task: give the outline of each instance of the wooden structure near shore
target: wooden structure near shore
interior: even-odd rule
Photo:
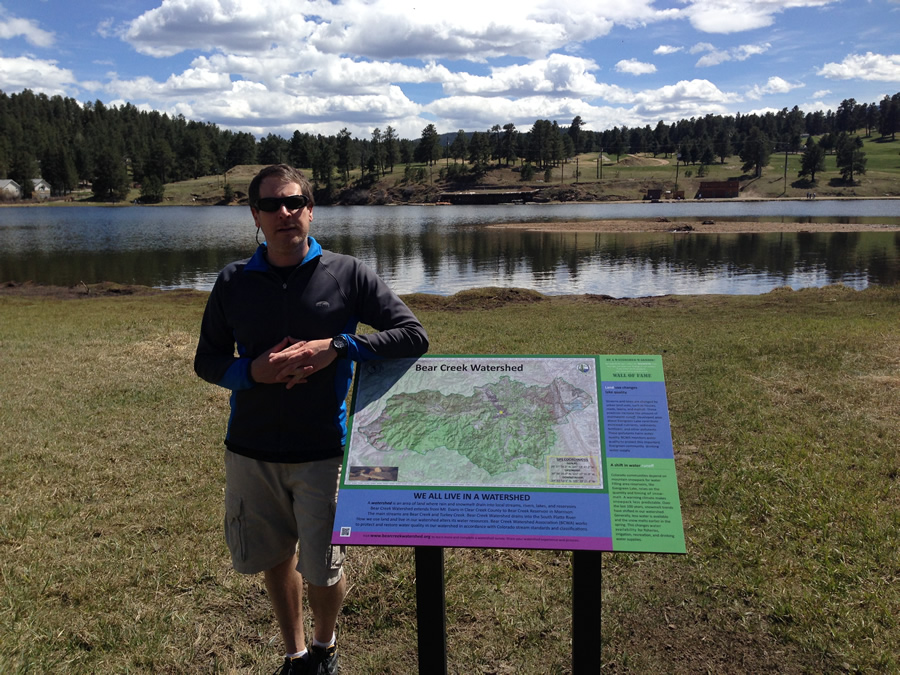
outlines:
[[[664,200],[684,200],[684,191],[680,190],[674,191],[658,189],[648,189],[644,199],[654,202],[658,202]]]
[[[736,180],[728,180],[726,181],[709,181],[701,182],[698,191],[698,198],[735,198],[740,196],[740,182]]]
[[[517,203],[525,203],[534,201],[539,190],[476,190],[440,193],[439,202],[457,205],[471,205]]]

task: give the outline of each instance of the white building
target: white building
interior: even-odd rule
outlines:
[[[49,183],[42,178],[38,177],[32,180],[33,190],[33,197],[42,200],[51,198],[51,187]]]
[[[22,192],[21,186],[13,180],[9,179],[0,179],[0,198],[7,199],[17,199],[21,198]]]

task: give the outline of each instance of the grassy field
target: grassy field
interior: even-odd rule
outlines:
[[[526,291],[483,289],[448,297],[417,295],[406,298],[429,330],[433,353],[571,354],[646,353],[663,355],[688,555],[603,554],[601,658],[608,673],[898,672],[900,663],[900,288],[827,288],[753,296],[692,296],[618,300],[579,296],[545,297]],[[98,289],[76,298],[0,291],[0,673],[271,673],[282,649],[260,579],[232,573],[222,537],[222,445],[228,394],[194,377],[191,364],[205,293],[183,291],[129,295],[124,288]],[[571,554],[541,551],[447,550],[448,664],[451,673],[570,673]],[[416,673],[414,557],[410,548],[354,548],[348,562],[351,588],[339,625],[343,673]]]

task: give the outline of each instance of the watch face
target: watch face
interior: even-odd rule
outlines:
[[[349,346],[348,342],[344,336],[339,335],[332,338],[333,346],[340,356],[347,356]]]

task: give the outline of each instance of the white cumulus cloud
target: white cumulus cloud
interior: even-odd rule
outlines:
[[[774,76],[769,78],[765,85],[756,85],[747,93],[747,97],[755,100],[760,98],[765,95],[778,94],[783,94],[804,86],[802,83],[791,83],[780,77]]]
[[[765,53],[772,46],[768,43],[754,45],[751,44],[739,46],[724,50],[716,48],[713,44],[703,42],[695,44],[690,50],[690,54],[705,53],[696,63],[696,67],[709,67],[730,61],[744,61],[752,56]]]
[[[837,80],[857,79],[873,81],[900,82],[900,54],[885,55],[868,52],[864,55],[858,54],[847,55],[841,63],[826,63],[817,73],[818,75]]]
[[[653,51],[653,55],[668,55],[676,53],[683,51],[683,47],[674,46],[670,45],[661,45]]]
[[[536,96],[513,99],[498,97],[486,99],[475,96],[455,96],[437,100],[427,106],[427,111],[435,118],[440,129],[486,130],[501,120],[515,124],[520,132],[527,132],[537,119],[557,120],[562,126],[578,116],[590,121],[584,127],[594,129],[602,129],[616,125],[636,126],[641,119],[627,109],[594,105],[579,98],[564,98]]]
[[[19,18],[10,14],[3,5],[0,5],[0,39],[10,39],[22,37],[31,45],[37,47],[51,47],[55,41],[54,33],[42,29],[32,20]]]
[[[164,82],[158,82],[149,77],[143,77],[127,80],[120,80],[114,73],[105,89],[126,100],[134,100],[149,97],[160,99],[182,99],[186,96],[198,96],[232,90],[232,82],[228,75],[207,70],[190,68],[179,75],[172,75]]]
[[[15,91],[26,89],[44,93],[49,96],[59,95],[64,96],[70,95],[70,90],[76,87],[77,81],[71,70],[64,68],[60,68],[55,60],[44,60],[23,56],[17,57],[0,57],[0,88],[6,91]]]
[[[694,28],[703,32],[725,34],[753,30],[773,25],[775,15],[791,9],[823,7],[841,0],[754,0],[750,1],[742,0],[682,0],[688,4],[684,11]]]
[[[616,64],[615,68],[617,72],[625,73],[633,75],[640,75],[653,73],[657,70],[655,65],[649,63],[641,62],[633,58],[629,59],[621,60]]]
[[[122,29],[123,38],[140,52],[161,58],[192,49],[238,53],[261,53],[274,45],[299,49],[310,46],[325,54],[351,54],[370,59],[437,58],[477,61],[506,56],[541,58],[554,50],[606,36],[615,25],[635,27],[680,17],[681,10],[655,8],[653,0],[572,0],[562,5],[556,0],[519,0],[516,4],[463,0],[450,3],[425,2],[413,4],[400,0],[259,0],[250,4],[239,0],[163,0],[161,5],[142,14]]]
[[[561,54],[551,54],[548,58],[532,61],[527,64],[492,68],[489,76],[457,73],[444,84],[444,91],[451,95],[504,95],[532,96],[536,94],[565,96],[569,95],[591,98],[615,94],[609,87],[598,82],[592,73],[600,68],[592,60]]]
[[[314,16],[319,3],[270,0],[249,3],[232,0],[163,0],[160,6],[146,12],[129,23],[122,32],[122,38],[142,53],[157,57],[171,56],[186,50],[198,49],[239,53],[252,53],[266,51],[275,43],[301,44],[312,36],[318,26],[314,20],[306,20],[304,10]]]

